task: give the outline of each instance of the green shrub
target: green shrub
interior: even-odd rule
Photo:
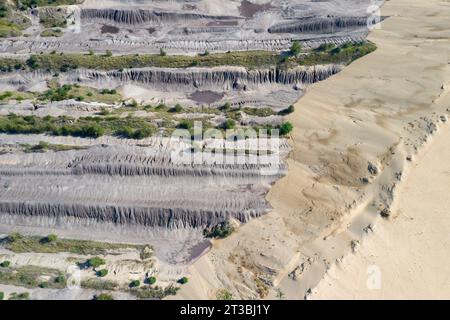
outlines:
[[[78,130],[75,131],[75,135],[78,135],[82,137],[86,137],[97,138],[104,135],[104,130],[101,126],[94,124],[92,125],[85,125],[81,126]]]
[[[66,283],[66,279],[64,275],[60,275],[56,277],[55,276],[54,282],[60,284],[64,284]]]
[[[108,274],[108,270],[106,269],[102,269],[98,271],[97,270],[96,275],[99,277],[104,277]]]
[[[156,283],[156,277],[152,276],[150,278],[149,276],[146,280],[146,282],[148,285],[152,285]]]
[[[19,241],[24,238],[23,237],[20,233],[16,232],[11,234],[7,237],[7,241],[12,243],[13,242]]]
[[[302,47],[299,41],[295,40],[292,44],[290,48],[290,53],[291,55],[296,56],[301,52],[302,48]]]
[[[169,112],[175,113],[179,113],[183,111],[183,109],[181,105],[180,104],[176,104],[174,107],[169,110]]]
[[[216,292],[216,296],[217,300],[233,300],[233,295],[228,290],[224,289],[221,289]]]
[[[190,130],[193,126],[192,121],[186,120],[181,120],[179,124],[178,123],[178,127],[179,129],[183,129]]]
[[[93,300],[114,300],[112,296],[110,294],[102,293],[98,295],[94,295]]]
[[[295,107],[292,105],[291,104],[288,108],[284,109],[279,112],[279,115],[285,115],[293,113],[295,111]]]
[[[105,260],[99,257],[95,257],[91,258],[86,261],[86,265],[87,267],[91,267],[95,269],[96,268],[102,265],[106,264]]]
[[[236,125],[236,122],[232,119],[227,119],[222,125],[223,128],[228,130],[229,129],[234,129]]]
[[[55,234],[51,234],[46,237],[46,242],[49,243],[55,242],[57,239],[57,235]]]
[[[118,284],[117,282],[103,279],[94,278],[90,278],[81,282],[81,286],[82,288],[98,290],[113,290],[117,289],[119,285]]]
[[[227,237],[232,234],[235,230],[234,226],[233,226],[229,220],[227,220],[223,222],[216,225],[211,228],[206,228],[203,232],[204,236],[207,238],[217,238],[222,239]]]
[[[138,298],[143,299],[162,299],[167,296],[171,295],[175,295],[179,289],[179,288],[172,285],[171,285],[163,289],[159,286],[146,286],[138,289],[134,289],[130,291],[130,292],[138,297]]]
[[[225,111],[226,111],[230,109],[231,108],[231,104],[228,102],[227,102],[220,108]]]
[[[5,292],[0,292],[0,300],[4,300],[4,295],[5,297],[4,293]]]
[[[279,126],[279,131],[281,136],[284,136],[290,133],[293,129],[293,125],[289,122],[285,122]]]
[[[0,263],[0,267],[7,268],[10,266],[10,261],[2,261],[4,262]]]
[[[180,278],[177,282],[181,284],[186,284],[188,282],[188,278],[187,277],[184,277]]]
[[[140,281],[138,280],[134,280],[130,282],[129,287],[132,288],[136,288],[140,286]]]
[[[28,292],[20,293],[19,294],[15,292],[14,292],[10,294],[9,299],[10,300],[28,300],[30,296]]]

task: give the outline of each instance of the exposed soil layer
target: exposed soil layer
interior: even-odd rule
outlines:
[[[252,18],[256,13],[267,11],[274,8],[271,4],[271,2],[266,3],[262,4],[256,4],[251,2],[247,0],[243,0],[240,5],[239,10],[242,16],[249,18]]]

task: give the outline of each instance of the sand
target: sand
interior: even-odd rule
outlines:
[[[444,269],[449,263],[448,255],[441,254],[448,248],[448,216],[446,225],[436,206],[445,207],[445,203],[436,202],[438,195],[428,196],[424,193],[420,201],[421,208],[436,209],[434,219],[427,219],[427,228],[416,232],[415,237],[421,232],[429,240],[414,250],[405,250],[417,243],[412,240],[408,247],[399,243],[389,251],[377,245],[377,238],[387,243],[396,238],[408,242],[411,230],[420,230],[425,218],[420,208],[413,214],[405,206],[402,212],[401,200],[415,208],[404,195],[419,187],[430,192],[420,171],[408,178],[410,159],[421,161],[420,151],[432,138],[446,119],[449,106],[450,54],[450,5],[449,1],[391,0],[383,6],[382,15],[389,16],[380,29],[374,30],[368,38],[379,46],[377,51],[355,62],[337,75],[312,87],[296,105],[296,111],[289,117],[295,128],[292,135],[293,150],[289,159],[289,174],[274,185],[267,198],[274,208],[272,212],[241,227],[235,235],[215,243],[211,251],[191,267],[191,280],[181,291],[178,298],[214,298],[218,288],[225,288],[237,298],[275,298],[279,289],[287,300],[308,298],[318,284],[319,294],[326,295],[328,283],[333,283],[327,297],[341,297],[338,285],[327,279],[320,283],[324,276],[331,277],[337,263],[342,267],[349,260],[347,278],[336,275],[356,299],[366,297],[356,289],[357,285],[351,276],[353,269],[365,273],[357,262],[352,266],[352,247],[369,256],[380,256],[375,262],[380,264],[385,289],[398,297],[448,297],[448,286],[442,285],[448,274]],[[400,258],[394,268],[401,274],[402,286],[389,290],[389,273],[381,262],[390,260],[394,252]],[[385,208],[391,208],[392,214],[388,221],[383,221],[379,213]],[[396,214],[395,206],[398,198],[401,215]],[[434,274],[438,281],[420,278]],[[383,298],[381,289],[371,297]],[[434,161],[445,162],[444,154]],[[427,168],[441,168],[435,164]],[[433,172],[438,176],[442,169]],[[428,291],[420,292],[427,285]],[[375,237],[372,245],[369,237]],[[434,242],[433,237],[442,240]],[[441,156],[442,147],[437,151]]]
[[[448,268],[450,247],[450,224],[448,188],[450,184],[450,126],[446,125],[426,148],[413,165],[399,192],[392,221],[381,221],[376,225],[375,232],[366,239],[356,254],[347,256],[340,264],[334,266],[313,292],[312,298],[321,299],[450,299],[450,273]],[[378,283],[372,281],[379,276]]]

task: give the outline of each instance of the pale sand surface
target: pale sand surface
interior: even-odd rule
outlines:
[[[176,298],[214,298],[218,288],[226,288],[237,298],[274,298],[280,289],[286,299],[304,299],[314,289],[327,272],[332,272],[336,264],[349,258],[352,241],[362,243],[359,250],[368,256],[384,253],[382,248],[366,247],[365,240],[373,236],[390,244],[392,239],[409,239],[410,231],[425,225],[419,219],[402,221],[417,214],[424,219],[419,208],[414,215],[405,207],[404,214],[378,225],[380,210],[391,206],[407,176],[406,171],[411,164],[405,159],[410,156],[416,161],[416,154],[435,133],[437,128],[448,115],[450,84],[450,1],[391,0],[382,9],[382,15],[391,17],[382,23],[382,28],[371,33],[369,39],[378,45],[377,51],[355,62],[337,75],[312,87],[296,105],[296,111],[289,117],[295,128],[292,135],[293,150],[289,160],[289,174],[276,183],[267,197],[274,209],[270,214],[250,222],[229,238],[215,242],[212,250],[191,267],[191,279]],[[437,212],[433,219],[427,219],[427,230],[432,229],[433,233],[422,236],[430,239],[429,250],[407,250],[399,244],[400,251],[393,251],[399,258],[396,268],[402,276],[404,289],[429,287],[429,291],[414,290],[402,293],[403,289],[397,289],[397,295],[448,297],[448,287],[442,286],[448,274],[444,268],[449,265],[448,247],[444,239],[450,232]],[[426,208],[435,208],[437,194],[430,197],[423,194],[421,204]],[[427,277],[435,273],[439,280],[417,277],[407,270],[427,270]],[[269,285],[268,295],[260,295],[263,282]],[[389,260],[392,255],[387,252],[378,261]],[[405,188],[418,188],[408,179]],[[367,231],[369,226],[374,226],[375,235]],[[366,297],[355,292],[353,297]],[[387,283],[390,276],[383,271]],[[352,277],[349,285],[357,285]],[[433,236],[442,241],[432,242]],[[376,166],[376,171],[367,169]],[[412,226],[417,221],[419,226]]]
[[[402,186],[398,195],[392,220],[378,222],[375,232],[366,239],[356,254],[347,256],[340,264],[334,266],[313,292],[312,298],[319,299],[450,299],[450,271],[449,267],[450,237],[450,199],[449,195],[450,181],[450,126],[446,125],[412,166],[410,173]],[[374,266],[380,271],[380,287],[371,281],[377,271]]]

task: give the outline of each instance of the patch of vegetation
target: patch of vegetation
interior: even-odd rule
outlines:
[[[29,300],[30,296],[28,292],[20,293],[12,292],[14,293],[11,293],[8,300]]]
[[[112,296],[110,294],[102,293],[98,295],[94,295],[93,300],[114,300]]]
[[[229,220],[227,220],[217,225],[210,228],[206,228],[203,232],[203,235],[207,238],[217,238],[222,239],[227,237],[232,234],[235,230],[234,226],[233,226]]]
[[[33,55],[25,62],[30,70],[40,69],[58,72],[65,72],[79,68],[103,70],[123,70],[129,68],[158,67],[171,68],[186,68],[194,66],[200,67],[229,66],[241,66],[250,69],[264,68],[277,66],[284,69],[302,65],[312,65],[338,63],[347,64],[375,50],[375,44],[368,42],[349,42],[338,47],[319,50],[311,50],[298,55],[282,56],[278,52],[256,51],[245,51],[209,54],[195,57],[178,55],[119,55],[71,54],[45,54]],[[23,61],[15,60],[8,58],[0,58],[0,71],[10,70],[17,64],[24,65]]]
[[[87,147],[71,145],[52,144],[42,141],[41,140],[38,144],[34,145],[25,144],[21,144],[22,148],[25,153],[41,153],[46,152],[50,150],[51,151],[58,152],[72,150],[79,150],[86,149]]]
[[[0,94],[0,101],[8,101],[15,100],[20,102],[20,101],[32,99],[36,96],[34,94],[29,92],[5,91],[4,93]]]
[[[295,111],[295,107],[292,105],[291,104],[288,108],[284,109],[279,112],[278,113],[278,114],[283,116],[286,115],[293,113]]]
[[[131,288],[130,293],[141,299],[162,299],[167,296],[172,295],[176,295],[176,294],[179,289],[180,288],[170,285],[169,287],[163,288],[158,286],[150,287],[148,286],[137,289],[132,289]]]
[[[81,283],[81,287],[86,289],[103,290],[107,290],[109,291],[116,290],[119,286],[117,282],[108,280],[90,278],[92,279],[83,280]]]
[[[96,268],[102,265],[106,264],[105,260],[99,257],[95,257],[88,259],[85,263],[86,267],[91,267],[95,269]]]
[[[0,71],[5,72],[11,72],[15,70],[18,70],[25,69],[27,66],[25,62],[17,59],[7,58],[0,58]]]
[[[6,1],[2,0],[0,3],[0,37],[16,37],[21,35],[22,33],[21,31],[25,29],[31,25],[31,21],[24,15],[20,13],[15,11],[12,5]]]
[[[56,9],[48,10],[40,10],[39,15],[39,21],[44,27],[49,28],[65,28],[67,25],[66,10],[62,8],[54,8]]]
[[[49,28],[51,29],[46,29],[41,32],[40,36],[43,37],[61,37],[63,35],[63,31],[59,28]]]
[[[106,269],[100,269],[102,270],[98,270],[96,273],[97,276],[100,277],[104,277],[108,274],[108,270]]]
[[[183,277],[181,278],[177,281],[178,283],[183,285],[184,284],[188,283],[188,279],[187,277]]]
[[[97,138],[106,134],[119,136],[131,139],[142,139],[152,135],[157,131],[149,118],[128,117],[124,118],[112,117],[103,117],[99,116],[93,117],[84,117],[76,119],[67,116],[51,117],[53,116],[38,117],[33,115],[27,116],[20,116],[11,113],[7,116],[0,116],[0,132],[12,134],[40,134],[45,133],[60,136],[69,136],[93,138]]]
[[[151,67],[178,68],[186,68],[194,66],[201,67],[210,67],[227,65],[236,66],[243,66],[251,69],[278,65],[280,60],[279,54],[275,52],[259,51],[244,51],[240,52],[219,53],[199,56],[195,57],[178,55],[130,55],[112,56],[85,54],[64,54],[54,55],[50,54],[32,55],[36,62],[33,66],[34,70],[38,68],[48,70],[56,71],[83,68],[105,70]]]
[[[274,115],[274,113],[272,109],[270,108],[251,108],[247,107],[242,109],[248,115],[262,117],[268,117]]]
[[[180,104],[176,104],[174,107],[169,110],[169,112],[174,113],[179,113],[183,112],[183,108],[182,107]]]
[[[145,283],[149,285],[152,285],[156,283],[156,277],[152,276],[150,277],[149,277],[145,279]]]
[[[5,297],[4,293],[5,292],[0,292],[0,300],[4,300],[4,295]]]
[[[219,289],[216,293],[216,299],[219,300],[233,300],[234,298],[232,294],[228,290],[224,289]]]
[[[279,126],[279,130],[280,136],[285,136],[289,134],[293,129],[293,125],[289,122],[284,122]]]
[[[107,243],[84,240],[80,240],[62,239],[58,238],[50,243],[42,241],[45,237],[26,236],[16,233],[14,233],[0,240],[0,246],[16,253],[34,252],[41,253],[52,253],[67,252],[77,254],[85,255],[106,254],[116,250],[130,248],[141,249],[142,246],[125,244]]]
[[[236,123],[235,120],[231,119],[227,119],[221,126],[223,129],[228,130],[234,129],[236,127]]]
[[[130,282],[129,287],[132,288],[136,288],[140,286],[140,281],[138,280],[134,280]]]
[[[255,278],[254,281],[256,286],[256,290],[258,294],[261,299],[265,298],[268,294],[269,293],[269,289],[268,285],[258,278]]]
[[[56,6],[69,5],[80,4],[85,0],[15,0],[18,9],[23,10],[25,10],[31,8],[50,6]]]
[[[62,86],[56,85],[52,88],[38,95],[37,99],[44,102],[49,101],[61,101],[69,99],[75,99],[79,101],[92,102],[97,102],[109,104],[113,104],[121,100],[121,95],[116,92],[116,90],[107,90],[109,89],[98,90],[94,88],[80,86],[78,85],[71,85],[67,84]]]
[[[0,262],[0,267],[4,268],[8,268],[10,265],[10,261],[6,261],[8,260],[4,261],[1,263]]]
[[[349,42],[337,47],[331,46],[322,47],[320,50],[314,50],[306,55],[299,56],[296,62],[301,65],[310,65],[325,64],[338,63],[349,64],[357,59],[370,53],[376,50],[376,45],[370,42],[359,42],[355,43]]]
[[[289,53],[294,56],[296,56],[301,52],[302,48],[302,47],[299,41],[295,40],[296,41],[293,41],[292,45],[291,45]]]
[[[47,287],[50,288],[61,289],[65,287],[66,283],[65,278],[63,282],[57,281],[57,278],[63,276],[59,270],[47,268],[32,266],[23,266],[23,267],[7,269],[8,270],[0,270],[0,283],[9,285],[13,285],[20,286],[28,288],[36,288],[42,283],[41,278],[45,276],[51,278],[47,283]]]

